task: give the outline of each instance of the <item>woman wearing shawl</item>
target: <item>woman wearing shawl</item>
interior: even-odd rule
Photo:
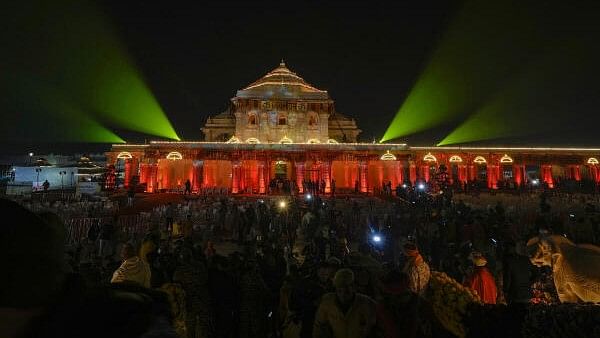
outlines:
[[[430,269],[428,264],[424,260],[414,243],[406,243],[403,247],[404,255],[406,256],[407,260],[403,269],[403,272],[407,274],[409,279],[408,282],[408,289],[418,294],[423,294],[429,281],[430,275]]]
[[[487,262],[486,258],[479,252],[473,252],[470,257],[474,265],[473,272],[466,277],[463,285],[476,291],[484,303],[489,304],[496,304],[497,292],[496,282],[493,275],[486,266]]]

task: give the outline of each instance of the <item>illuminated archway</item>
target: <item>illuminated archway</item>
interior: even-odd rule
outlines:
[[[599,164],[599,162],[597,158],[591,157],[587,160],[587,164],[595,165]]]
[[[261,141],[256,138],[248,138],[246,141],[246,143],[253,144],[259,144],[260,142]]]
[[[320,143],[320,140],[313,138],[314,139],[310,139],[306,142],[309,144],[316,144]]]
[[[182,154],[178,152],[169,152],[171,153],[167,154],[166,158],[170,160],[182,160],[183,158]]]
[[[381,160],[386,161],[397,160],[396,156],[392,154],[391,154],[389,150],[387,150],[385,154],[383,154],[380,158]]]
[[[482,156],[476,156],[474,160],[472,161],[475,163],[479,164],[483,164],[487,163],[487,160]]]
[[[430,153],[429,153],[427,154],[423,157],[423,160],[426,162],[437,162],[437,158],[433,155]]]
[[[328,139],[327,142],[329,144],[338,144],[338,141],[334,139]]]
[[[118,159],[129,159],[133,158],[133,157],[130,152],[120,152],[117,156]]]
[[[294,142],[289,138],[286,136],[285,136],[278,142],[281,144],[290,144]]]
[[[459,163],[463,162],[462,158],[461,157],[457,155],[454,155],[450,157],[449,162],[454,163]]]
[[[504,154],[500,160],[500,163],[513,163],[513,159],[506,154]]]

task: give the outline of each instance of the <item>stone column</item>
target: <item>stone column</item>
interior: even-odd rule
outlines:
[[[324,161],[322,165],[323,178],[326,184],[325,187],[325,193],[330,193],[331,191],[331,162],[327,161]]]
[[[361,161],[359,165],[360,185],[360,192],[367,193],[368,191],[368,177],[367,173],[368,167],[368,163],[364,161]]]
[[[516,186],[519,187],[524,183],[524,173],[522,170],[522,166],[523,165],[513,164],[513,180]]]
[[[196,160],[194,161],[193,162],[193,175],[192,190],[194,191],[198,191],[202,188],[203,182],[203,166],[204,162],[200,160]]]
[[[299,193],[304,193],[304,186],[303,188],[304,180],[304,171],[305,163],[303,162],[294,162],[295,166],[296,174],[296,184],[298,188]]]
[[[549,165],[542,165],[541,168],[541,174],[543,182],[547,184],[549,188],[553,188],[554,186],[554,181],[552,175],[552,166],[548,164]]]
[[[487,164],[487,184],[489,189],[497,189],[498,175],[498,171],[499,167],[497,165],[491,164]]]
[[[157,179],[158,167],[156,163],[151,163],[147,164],[147,169],[148,175],[146,179],[147,186],[146,189],[147,192],[154,192],[158,189],[157,184]]]
[[[262,194],[266,193],[266,189],[265,174],[266,165],[264,161],[260,161],[258,165],[259,185],[259,193]]]
[[[417,173],[416,166],[414,163],[410,163],[412,164],[409,164],[409,179],[411,183],[414,186],[416,184],[417,178]]]
[[[128,188],[130,183],[133,171],[133,158],[129,158],[131,159],[125,159],[124,162],[124,181],[123,183],[125,188]]]
[[[240,168],[240,162],[236,161],[232,163],[232,188],[231,192],[236,195],[239,191]]]
[[[475,165],[473,164],[469,164],[468,167],[468,181],[475,181],[477,178],[477,169]]]
[[[428,182],[430,181],[430,168],[429,164],[424,164],[422,165],[421,166],[421,177],[420,177],[423,181]]]
[[[401,161],[397,161],[395,168],[395,172],[397,183],[398,185],[402,185],[404,183],[403,166],[402,162]]]
[[[465,165],[459,164],[458,167],[458,179],[461,184],[465,184],[468,180],[467,170],[467,166]]]

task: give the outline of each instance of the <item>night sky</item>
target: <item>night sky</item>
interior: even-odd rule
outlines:
[[[276,67],[282,57],[290,69],[318,88],[326,90],[335,101],[337,110],[356,119],[363,132],[361,139],[369,142],[380,139],[403,102],[431,59],[463,4],[458,1],[410,1],[391,4],[376,1],[354,2],[299,2],[222,1],[185,3],[176,1],[160,2],[131,0],[98,2],[99,15],[106,17],[180,137],[185,140],[198,140],[202,136],[200,130],[207,117],[223,111],[236,92]],[[574,39],[579,47],[553,61],[552,66],[562,70],[559,76],[532,82],[525,90],[529,106],[535,107],[536,100],[544,100],[543,109],[531,109],[530,121],[554,127],[538,131],[533,124],[529,135],[485,141],[489,144],[585,145],[600,146],[597,129],[600,124],[599,45],[600,37],[597,8],[591,3],[534,1],[524,4],[544,38],[540,41],[532,41],[530,45],[543,46],[540,50],[523,50],[509,44],[500,47],[507,52],[526,55],[569,49]],[[3,152],[35,151],[40,152],[96,151],[109,149],[109,145],[69,144],[42,134],[15,141],[15,136],[25,125],[2,125]],[[461,122],[456,120],[398,140],[415,145],[434,145]],[[503,67],[501,57],[495,60],[483,52],[471,54],[465,64],[481,57],[489,58],[487,67]],[[0,108],[4,117],[21,112],[12,100],[2,100]],[[149,135],[118,133],[126,140],[136,142],[157,138]],[[15,59],[20,45],[9,39],[8,48],[2,51]],[[24,61],[39,65],[45,63],[45,55],[41,53]],[[542,95],[549,87],[545,81],[569,84]],[[12,36],[12,23],[5,21],[2,35]],[[494,28],[499,31],[512,27],[508,20]],[[0,88],[10,89],[10,81],[2,81]],[[487,78],[479,80],[490,84],[501,79]],[[514,1],[514,10],[518,12],[522,2]],[[521,67],[536,67],[534,59]],[[35,6],[35,1],[12,6]],[[0,66],[0,75],[12,72]],[[561,76],[568,77],[569,82],[562,81]],[[489,37],[479,36],[484,42]]]

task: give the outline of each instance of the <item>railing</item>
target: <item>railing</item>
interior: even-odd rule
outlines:
[[[64,220],[64,223],[67,233],[66,243],[70,245],[80,243],[83,239],[87,237],[92,226],[97,226],[99,230],[102,225],[113,221],[112,217],[87,217],[83,218],[75,218]],[[135,215],[128,215],[118,216],[115,231],[117,236],[121,235],[129,239],[138,239],[144,236],[148,229],[150,221],[149,215],[145,214],[139,214]]]

